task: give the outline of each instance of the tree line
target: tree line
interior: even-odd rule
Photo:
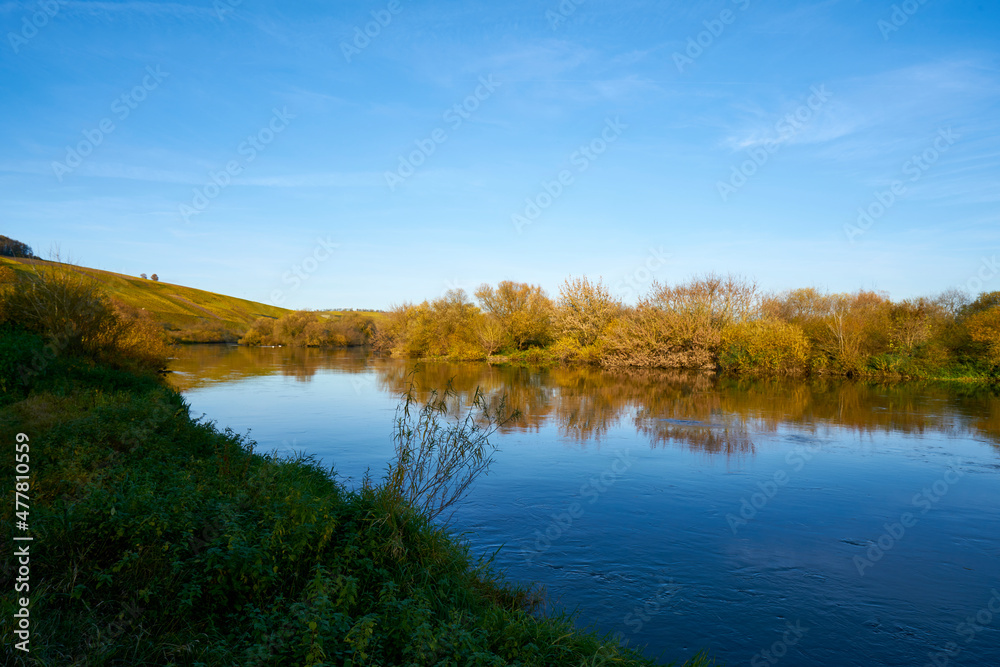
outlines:
[[[336,315],[311,311],[292,311],[279,318],[259,317],[239,340],[239,344],[254,346],[271,346],[280,345],[298,347],[339,347],[368,345],[374,336],[375,320],[372,316],[354,312],[340,313]]]
[[[17,258],[38,259],[34,254],[32,248],[25,243],[0,235],[0,256],[4,256]]]
[[[1000,291],[983,293],[974,298],[956,289],[935,296],[894,301],[882,291],[861,290],[853,293],[825,293],[810,287],[766,294],[754,281],[737,276],[709,274],[675,285],[655,283],[634,307],[613,296],[604,284],[584,278],[567,278],[553,300],[539,286],[511,281],[479,286],[472,300],[464,290],[450,290],[436,300],[397,305],[376,322],[370,338],[376,350],[401,357],[479,360],[498,356],[527,361],[583,362],[608,367],[713,369],[752,374],[826,374],[850,376],[959,377],[996,375],[1000,369]]]

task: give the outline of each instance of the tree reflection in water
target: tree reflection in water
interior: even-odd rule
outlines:
[[[442,390],[449,382],[465,406],[471,401],[478,386],[491,399],[507,393],[510,407],[521,410],[519,419],[506,425],[502,431],[533,432],[554,421],[563,437],[582,446],[601,443],[610,429],[630,422],[654,447],[678,444],[713,455],[744,456],[756,452],[751,434],[774,433],[782,426],[815,436],[832,427],[850,429],[863,436],[876,433],[933,434],[980,437],[1000,449],[1000,391],[980,385],[915,382],[888,385],[819,378],[801,379],[736,379],[707,373],[666,370],[611,371],[593,367],[561,367],[546,369],[490,366],[484,363],[417,362],[372,356],[359,350],[328,350],[308,348],[255,348],[209,345],[179,347],[169,378],[173,386],[183,392],[212,384],[278,374],[308,383],[321,370],[371,377],[380,390],[398,396],[406,391],[410,371],[416,366],[415,395],[424,402],[432,389]]]

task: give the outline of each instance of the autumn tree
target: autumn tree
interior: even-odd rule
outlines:
[[[440,298],[433,301],[430,305],[430,315],[434,323],[434,343],[432,347],[434,356],[446,356],[465,359],[480,358],[484,355],[477,339],[477,321],[482,315],[481,311],[469,298],[463,289],[450,289]]]
[[[723,331],[732,324],[746,321],[758,314],[761,298],[755,283],[733,275],[708,274],[677,285],[662,284],[654,281],[647,296],[613,325],[608,335],[603,363],[608,366],[711,368],[717,366],[718,354],[723,341]]]
[[[706,316],[713,326],[720,328],[730,323],[745,320],[758,313],[761,297],[756,282],[731,274],[723,276],[712,273],[705,276],[695,278],[686,283],[673,286],[654,281],[650,289],[649,303],[662,310]]]
[[[1000,367],[1000,305],[977,311],[965,321],[969,336],[973,343],[981,347],[982,355],[991,367],[996,368]],[[998,292],[992,293],[1000,296]]]
[[[623,307],[621,301],[613,297],[600,280],[596,283],[592,283],[586,278],[567,279],[559,289],[560,295],[556,305],[553,324],[556,336],[563,338],[571,338],[580,346],[592,346],[611,322],[621,314]]]
[[[721,342],[721,330],[712,326],[708,311],[700,310],[689,312],[664,308],[650,298],[643,298],[638,304],[613,323],[606,338],[604,355],[600,363],[610,367],[681,368],[711,368],[715,365],[717,352]]]
[[[307,311],[294,311],[284,315],[273,324],[273,335],[276,339],[284,344],[293,345],[303,345],[306,341],[306,329],[309,324],[316,321],[317,317],[315,313]]]
[[[1000,306],[1000,291],[994,291],[981,293],[973,302],[965,306],[961,310],[961,317],[964,319],[981,312]]]
[[[810,343],[799,325],[771,317],[756,319],[733,323],[723,330],[719,365],[724,370],[746,374],[791,374],[803,372],[807,367]]]
[[[802,326],[822,319],[828,313],[830,306],[830,297],[811,287],[791,290],[777,295],[773,294],[763,297],[761,309],[765,315]]]
[[[821,337],[819,343],[840,370],[851,373],[861,370],[867,358],[888,349],[889,335],[889,301],[884,293],[863,290],[853,294],[847,293],[832,295],[829,300],[829,311],[824,319],[827,335]]]
[[[256,319],[246,333],[238,342],[242,345],[256,346],[267,345],[274,345],[276,342],[273,335],[275,320],[274,318],[262,316]]]
[[[501,349],[504,342],[504,331],[497,318],[490,314],[481,313],[474,324],[473,332],[479,345],[485,356],[489,357]]]
[[[889,337],[893,350],[906,355],[913,355],[917,349],[934,339],[946,325],[950,317],[945,306],[938,301],[925,298],[917,298],[892,304],[889,308]]]
[[[502,281],[495,288],[487,284],[483,284],[476,290],[475,295],[485,312],[494,317],[503,331],[506,342],[520,351],[534,345],[544,345],[551,340],[553,304],[541,287],[510,281]]]
[[[407,324],[411,316],[414,307],[410,302],[393,306],[385,313],[376,326],[372,340],[373,347],[377,352],[393,354],[405,336]]]
[[[934,299],[934,303],[949,317],[956,320],[970,303],[970,299],[969,295],[966,291],[955,288],[950,288],[939,295]]]

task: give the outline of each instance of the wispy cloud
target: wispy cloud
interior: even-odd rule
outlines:
[[[465,69],[470,72],[492,71],[506,80],[515,81],[532,81],[558,78],[581,67],[595,56],[595,52],[568,41],[551,39],[519,44],[513,47],[470,62]]]
[[[234,179],[234,185],[243,185],[282,188],[334,187],[338,188],[351,187],[373,187],[385,188],[385,182],[383,174],[374,172],[344,173],[326,173],[302,174],[238,179]]]
[[[114,15],[132,14],[183,16],[217,17],[216,11],[205,5],[189,5],[172,2],[152,2],[136,1],[122,2],[84,1],[77,0],[64,3],[64,7],[68,12],[87,13],[93,15],[107,17]]]
[[[898,135],[912,136],[914,125],[946,124],[949,117],[969,118],[970,112],[981,107],[986,100],[1000,101],[1000,84],[984,65],[972,59],[926,63],[857,77],[839,79],[826,84],[833,98],[807,123],[793,132],[782,130],[782,119],[804,103],[810,92],[804,90],[801,99],[783,97],[753,103],[742,108],[742,119],[730,128],[722,143],[733,150],[741,150],[770,141],[793,144],[823,144],[854,136],[865,131],[879,131],[879,142],[888,142]],[[884,152],[883,145],[876,152]]]
[[[599,95],[610,100],[617,100],[651,92],[661,92],[662,88],[656,83],[636,74],[631,74],[615,79],[594,81],[593,86]]]

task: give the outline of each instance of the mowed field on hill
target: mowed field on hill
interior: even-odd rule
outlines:
[[[0,266],[8,266],[19,274],[36,270],[72,271],[94,278],[112,298],[132,307],[144,310],[155,320],[159,322],[179,340],[189,338],[183,334],[201,332],[201,342],[230,339],[241,334],[259,317],[277,318],[292,311],[283,308],[179,285],[95,269],[42,260],[0,257]],[[231,335],[222,336],[227,330]]]

